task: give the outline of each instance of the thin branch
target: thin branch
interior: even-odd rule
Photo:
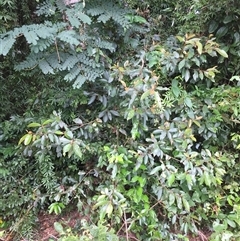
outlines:
[[[206,237],[204,234],[204,233],[198,230],[198,235],[199,235],[201,240],[204,241],[208,241],[207,235]]]
[[[57,39],[55,37],[55,45],[57,53],[58,58],[58,62],[61,63],[61,59],[59,54],[57,42]]]
[[[125,227],[126,237],[127,241],[129,241],[128,227],[126,215],[125,209],[123,212],[124,216],[124,221]]]

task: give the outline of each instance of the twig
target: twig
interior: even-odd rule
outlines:
[[[124,221],[126,233],[126,237],[127,241],[129,241],[128,228],[127,220],[126,215],[125,209],[123,212],[124,216]]]
[[[200,237],[202,241],[208,241],[208,239],[202,232],[198,230],[198,234]]]
[[[61,59],[59,54],[57,42],[56,37],[55,39],[55,45],[57,53],[58,58],[58,62],[61,63]]]
[[[125,227],[125,221],[120,228],[117,233],[118,236],[120,232],[122,229],[124,225]]]

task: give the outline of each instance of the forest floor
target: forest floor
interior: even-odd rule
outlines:
[[[33,241],[55,241],[59,240],[59,233],[55,230],[54,225],[55,221],[61,223],[63,227],[66,227],[66,229],[71,228],[68,230],[74,230],[78,225],[79,227],[80,221],[84,218],[86,217],[82,217],[80,213],[76,211],[72,210],[72,211],[64,213],[60,215],[57,215],[45,213],[41,213],[39,214],[33,239],[30,240]],[[190,241],[208,241],[211,234],[209,231],[203,230],[204,231],[199,231],[198,235],[194,237],[192,236],[188,236],[189,240]],[[0,241],[15,241],[15,238],[13,236],[11,237],[7,235],[4,239],[0,238]],[[135,237],[131,237],[133,238],[129,238],[129,241],[141,241]],[[29,239],[24,239],[24,238],[20,241],[29,241]]]
[[[56,240],[60,237],[59,236],[57,232],[54,228],[54,222],[59,222],[64,226],[74,228],[82,218],[80,213],[75,211],[70,212],[63,215],[51,215],[46,213],[42,213],[39,217],[39,222],[38,220],[39,225],[38,229],[36,231],[36,236],[35,234],[36,240],[34,241],[43,241]],[[195,237],[189,236],[189,241],[208,241],[211,234],[209,231],[205,230],[201,231],[199,231],[198,235]],[[135,238],[133,238],[128,241],[141,241]]]

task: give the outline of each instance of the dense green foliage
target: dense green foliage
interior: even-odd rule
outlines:
[[[51,213],[59,214],[71,207],[89,217],[73,230],[64,227],[59,222],[54,225],[60,236],[59,240],[175,240],[188,240],[187,235],[203,235],[202,229],[211,231],[210,240],[238,240],[240,235],[239,160],[240,138],[239,128],[240,118],[240,37],[239,22],[240,12],[236,1],[212,1],[210,6],[208,1],[147,1],[141,4],[136,1],[103,1],[89,0],[66,6],[62,0],[32,1],[25,0],[20,4],[10,0],[1,2],[1,7],[8,6],[9,11],[1,10],[0,49],[1,59],[0,74],[0,187],[0,226],[3,230],[0,235],[7,238],[14,234],[15,241],[24,238],[33,239],[33,230],[39,210],[47,210]]]

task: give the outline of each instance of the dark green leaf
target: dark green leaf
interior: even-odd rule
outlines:
[[[214,31],[218,28],[218,24],[219,25],[217,21],[213,20],[213,22],[212,20],[209,26],[208,32],[211,33],[216,32]]]
[[[181,71],[181,70],[185,65],[186,60],[184,59],[183,59],[179,62],[178,67],[179,71]]]
[[[216,33],[216,37],[219,38],[220,38],[226,35],[226,34],[229,30],[227,26],[222,26],[224,27],[219,28],[217,32]]]
[[[233,15],[229,15],[225,16],[225,17],[223,21],[224,24],[230,23],[234,18]]]

